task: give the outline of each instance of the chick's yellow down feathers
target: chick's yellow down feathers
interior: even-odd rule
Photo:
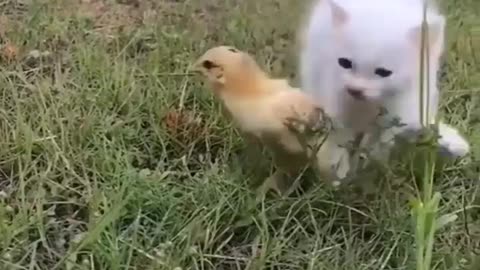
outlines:
[[[231,46],[220,46],[211,49],[204,53],[194,64],[194,69],[203,74],[215,94],[222,102],[233,120],[242,132],[261,141],[273,154],[275,163],[279,169],[268,179],[267,185],[271,185],[279,192],[283,192],[280,181],[283,176],[293,176],[305,167],[311,158],[317,154],[312,152],[311,142],[315,142],[315,133],[324,128],[327,121],[322,109],[309,97],[299,89],[291,87],[287,80],[272,78],[260,68],[252,56]]]

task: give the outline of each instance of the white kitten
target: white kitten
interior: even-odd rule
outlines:
[[[301,71],[302,87],[316,98],[339,126],[328,143],[329,150],[335,148],[335,153],[327,157],[332,166],[339,162],[337,174],[340,178],[344,177],[349,169],[347,150],[338,146],[352,140],[357,134],[365,133],[369,139],[367,143],[373,148],[376,158],[385,160],[393,143],[393,137],[406,131],[418,131],[422,126],[419,107],[420,101],[420,53],[422,33],[421,27],[423,16],[423,0],[322,0],[316,4],[304,34],[303,47],[301,53]],[[445,19],[436,8],[430,7],[428,11],[429,79],[424,79],[424,85],[430,88],[429,110],[422,113],[429,117],[425,122],[433,123],[437,113],[438,104],[437,73],[443,51]],[[441,138],[439,142],[446,153],[454,157],[460,157],[469,153],[469,146],[465,139],[453,128],[441,123],[439,130]],[[406,126],[393,128],[383,131],[377,125],[397,117]],[[380,108],[386,108],[387,114],[379,119],[378,114]]]

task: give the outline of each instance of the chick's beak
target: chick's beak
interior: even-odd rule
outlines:
[[[189,73],[190,72],[195,73],[200,73],[202,72],[201,59],[200,59],[196,61],[188,68]]]

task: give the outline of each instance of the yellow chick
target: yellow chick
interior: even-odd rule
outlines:
[[[286,79],[273,79],[261,69],[253,58],[247,53],[230,46],[219,46],[211,49],[204,53],[194,64],[194,70],[201,72],[206,78],[216,96],[223,102],[224,106],[239,129],[249,137],[255,138],[262,143],[272,152],[277,170],[264,182],[263,189],[272,188],[282,195],[287,189],[292,190],[291,183],[285,184],[285,176],[291,179],[299,174],[316,154],[315,143],[319,141],[317,133],[325,128],[328,121],[321,108],[309,97],[299,89],[291,87]]]

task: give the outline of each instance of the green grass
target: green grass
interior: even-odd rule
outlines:
[[[336,192],[317,182],[302,194],[286,198],[270,198],[257,203],[251,184],[269,174],[269,160],[253,161],[239,135],[221,114],[221,109],[197,78],[187,74],[188,65],[207,48],[221,44],[231,44],[255,54],[261,64],[275,75],[287,76],[297,83],[295,36],[303,8],[294,0],[192,1],[142,1],[137,8],[134,1],[123,1],[126,5],[111,3],[102,9],[95,0],[79,9],[75,1],[26,1],[22,6],[13,1],[0,1],[0,15],[7,16],[9,29],[0,32],[2,46],[8,41],[20,49],[17,58],[10,61],[4,57],[0,63],[0,243],[0,269],[122,269],[416,269],[415,229],[408,202],[419,193],[406,164],[397,165],[375,185],[361,192],[348,188]],[[446,75],[442,77],[442,117],[465,133],[472,145],[472,154],[462,161],[449,165],[435,175],[433,191],[442,193],[438,216],[457,214],[458,218],[436,232],[431,269],[480,269],[480,199],[477,195],[480,167],[480,25],[478,0],[449,1],[445,4],[449,17]],[[172,112],[194,118],[175,129],[165,115]],[[27,57],[32,50],[50,52],[39,58]],[[103,17],[93,18],[95,11]]]

